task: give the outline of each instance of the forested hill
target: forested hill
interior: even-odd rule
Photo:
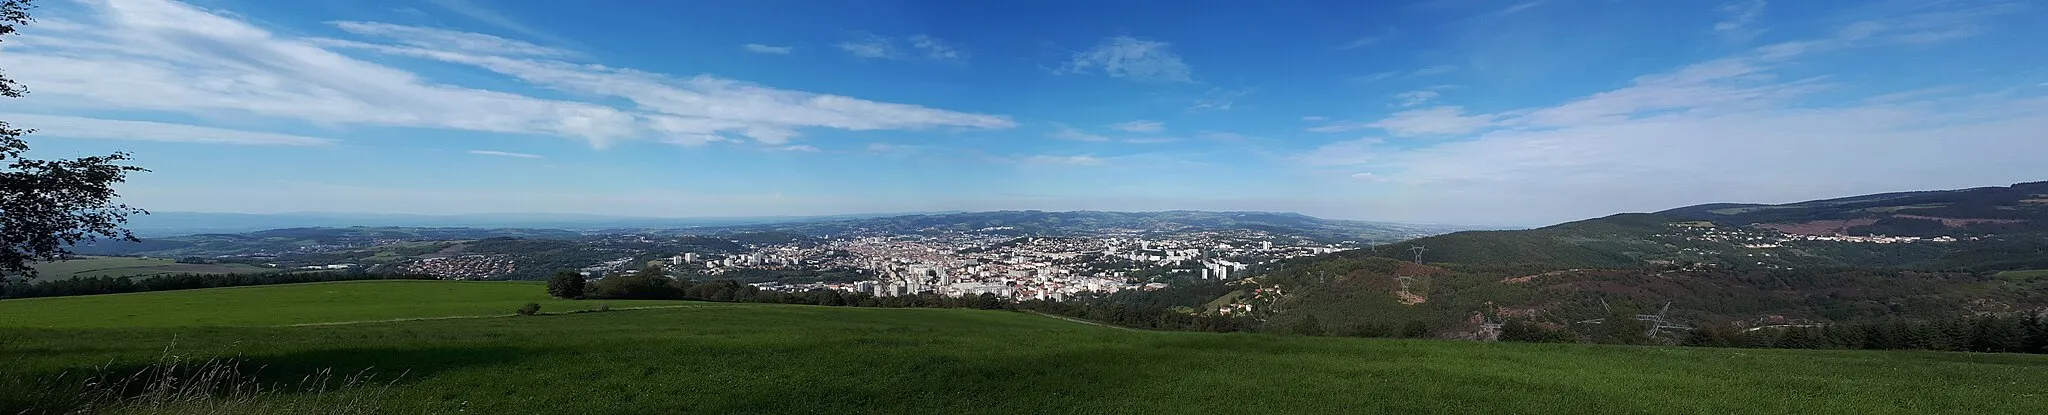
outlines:
[[[1925,237],[2048,232],[2048,182],[2029,182],[2006,187],[1988,187],[1956,190],[1891,193],[1859,196],[1777,205],[1743,204],[1710,204],[1667,210],[1659,214],[1685,219],[1710,221],[1720,225],[1753,227],[1802,234],[1821,234],[1838,233],[1854,235],[1874,234]]]
[[[2048,182],[2032,182],[2003,187],[1879,194],[1775,205],[1751,204],[1709,204],[1649,213],[1622,214],[1528,230],[1459,232],[1337,254],[1343,258],[1383,257],[1413,260],[1416,247],[1422,247],[1423,262],[1491,266],[1518,266],[1559,268],[1617,268],[1699,263],[1735,267],[1785,268],[1815,266],[1843,266],[1987,271],[2048,268]]]

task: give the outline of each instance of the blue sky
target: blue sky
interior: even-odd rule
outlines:
[[[1411,2],[1263,2],[651,1],[313,0],[43,0],[35,23],[0,45],[0,66],[34,93],[0,103],[0,119],[42,131],[30,138],[37,157],[62,157],[124,150],[150,169],[121,188],[128,203],[155,210],[246,212],[326,211],[411,213],[562,212],[657,216],[733,216],[948,210],[1273,210],[1337,218],[1472,224],[1536,224],[1710,202],[1780,202],[1888,191],[1997,185],[2048,178],[2048,53],[2036,45],[2048,32],[2048,5],[2019,1],[1873,1],[1424,0]]]

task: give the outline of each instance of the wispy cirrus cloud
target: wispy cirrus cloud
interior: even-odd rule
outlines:
[[[1324,132],[1378,129],[1393,137],[1429,136],[1435,140],[1393,143],[1376,136],[1327,143],[1294,158],[1304,166],[1348,177],[1362,186],[1416,186],[1455,190],[1411,194],[1402,205],[1456,216],[1487,217],[1498,223],[1539,222],[1612,213],[1616,209],[1640,211],[1727,200],[1792,201],[1834,195],[2003,183],[2048,160],[2048,142],[2037,133],[2048,129],[2048,92],[1983,85],[1996,93],[1970,93],[1953,89],[1898,91],[1851,87],[1828,77],[1789,76],[1825,52],[1850,48],[1876,48],[1911,42],[1912,36],[1948,33],[1940,27],[1973,27],[1975,22],[1942,12],[1871,20],[1852,24],[1830,37],[1760,46],[1742,53],[1637,77],[1627,85],[1551,105],[1475,114],[1453,104],[1396,112],[1376,121],[1318,126]],[[1518,205],[1514,213],[1472,207]],[[1612,202],[1596,207],[1579,201],[1596,197]],[[1973,169],[1913,167],[1969,164]],[[1817,102],[1810,99],[1823,93],[1837,98]],[[1994,151],[1953,151],[1959,147]],[[1948,25],[1913,23],[1932,20]]]
[[[1188,112],[1222,111],[1233,109],[1239,100],[1254,93],[1255,89],[1250,88],[1240,89],[1232,89],[1217,87],[1208,89],[1187,108]]]
[[[1404,107],[1411,107],[1427,103],[1439,97],[1440,93],[1433,90],[1416,90],[1399,93],[1394,95],[1395,99],[1399,100],[1398,105]]]
[[[1037,155],[1028,157],[1021,160],[1027,164],[1056,165],[1095,166],[1105,165],[1107,161],[1101,158],[1090,155],[1057,156],[1051,155]]]
[[[1333,49],[1338,51],[1342,51],[1380,44],[1394,37],[1399,31],[1392,27],[1388,27],[1385,31],[1380,34],[1360,37],[1339,45]]]
[[[755,43],[742,44],[742,48],[748,51],[756,53],[765,54],[786,55],[791,53],[794,48],[787,46],[777,46]]]
[[[1188,83],[1193,82],[1191,68],[1176,54],[1171,51],[1168,43],[1124,36],[1105,39],[1090,49],[1076,53],[1055,72],[1079,74],[1099,72],[1107,76],[1145,82],[1175,82]]]
[[[441,29],[409,26],[374,22],[352,21],[328,22],[337,28],[356,35],[371,36],[389,39],[408,46],[432,49],[462,51],[472,53],[513,56],[568,57],[579,55],[572,51],[536,45],[531,43],[489,35]]]
[[[1384,71],[1371,73],[1352,78],[1353,83],[1370,84],[1390,80],[1423,77],[1437,75],[1452,72],[1458,69],[1457,65],[1442,64],[1424,67],[1406,71]]]
[[[870,33],[861,33],[858,38],[839,43],[834,46],[856,57],[867,59],[895,59],[918,58],[941,61],[962,59],[963,55],[957,45],[930,35],[919,34],[906,37],[901,40],[910,45],[909,52],[899,47],[896,40]]]
[[[488,35],[377,23],[334,22],[343,31],[363,35],[370,41],[294,37],[269,31],[235,18],[168,0],[96,0],[86,3],[90,15],[61,24],[42,25],[8,44],[9,75],[37,87],[29,102],[44,108],[116,109],[200,115],[250,115],[328,125],[370,125],[549,135],[580,139],[601,147],[620,140],[643,139],[682,144],[702,144],[740,135],[768,144],[785,144],[808,128],[852,130],[912,130],[942,128],[1008,128],[1015,125],[1009,118],[781,89],[708,75],[681,77],[560,60],[566,51]],[[417,73],[343,54],[361,51],[471,65],[538,86],[590,96],[626,98],[632,106],[549,98],[435,82]]]
[[[335,140],[305,136],[205,127],[157,122],[118,120],[53,115],[12,113],[0,115],[0,119],[4,119],[17,128],[36,129],[38,136],[53,137],[214,144],[281,146],[323,146],[333,144]]]
[[[925,57],[936,60],[952,60],[961,58],[961,53],[952,44],[932,36],[919,34],[908,37],[913,47],[924,52]]]
[[[1724,20],[1717,22],[1713,27],[1714,32],[1730,42],[1748,42],[1763,33],[1764,29],[1755,27],[1756,22],[1764,12],[1767,4],[1765,0],[1740,0],[1722,6],[1717,10],[1727,16]]]
[[[1134,120],[1110,125],[1110,128],[1122,131],[1136,133],[1155,133],[1165,131],[1164,123],[1150,120]]]
[[[833,46],[856,57],[868,59],[887,58],[896,55],[894,43],[886,38],[870,34],[863,34],[860,38],[841,42]]]
[[[534,154],[510,152],[490,150],[469,150],[469,154],[514,158],[539,159],[546,157]]]
[[[426,0],[427,2],[477,21],[533,38],[541,39],[558,44],[573,45],[574,42],[534,29],[515,19],[498,12],[491,8],[474,3],[469,0]]]
[[[1053,130],[1050,137],[1067,140],[1099,142],[1109,141],[1110,138],[1099,134],[1095,134],[1060,123],[1051,123]]]

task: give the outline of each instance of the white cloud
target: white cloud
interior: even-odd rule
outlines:
[[[871,34],[865,34],[861,39],[845,41],[834,46],[856,57],[868,59],[883,58],[888,58],[895,55],[895,48],[892,42],[885,38]]]
[[[1160,122],[1147,120],[1135,120],[1110,125],[1110,128],[1122,131],[1136,133],[1156,133],[1165,130],[1164,124]]]
[[[925,52],[925,56],[930,59],[941,60],[952,60],[960,58],[960,54],[955,47],[937,38],[921,34],[911,36],[907,39],[911,42],[912,46]]]
[[[821,150],[816,147],[808,145],[793,145],[789,146],[778,147],[779,150],[801,152],[818,152]]]
[[[526,42],[488,35],[439,29],[360,21],[338,21],[329,23],[342,30],[358,35],[387,38],[405,45],[430,49],[457,51],[482,54],[517,56],[564,57],[578,55],[570,51],[536,45]]]
[[[1723,6],[1718,10],[1727,15],[1726,19],[1716,23],[1713,27],[1714,31],[1725,39],[1731,42],[1746,42],[1761,34],[1765,30],[1754,27],[1755,22],[1762,14],[1766,6],[1766,0],[1739,0]]]
[[[1064,73],[1090,73],[1098,70],[1107,76],[1148,82],[1192,82],[1191,69],[1179,56],[1171,52],[1168,43],[1141,39],[1125,36],[1107,38],[1091,49],[1077,53],[1058,71]]]
[[[332,144],[335,140],[294,135],[204,127],[158,122],[119,120],[36,114],[0,114],[0,119],[6,119],[13,127],[39,130],[36,136],[75,138],[216,144],[293,146],[319,146]]]
[[[1311,169],[1351,175],[1352,180],[1410,187],[1398,204],[1366,200],[1360,208],[1428,212],[1431,219],[1483,223],[1536,223],[1713,202],[1783,202],[1876,192],[1969,187],[2038,179],[2038,166],[2048,163],[2048,142],[2038,132],[2048,130],[2048,94],[1980,85],[2003,92],[1972,95],[1951,89],[1896,91],[1851,90],[1823,79],[1785,78],[1779,68],[1795,67],[1790,60],[1827,50],[1905,42],[1896,35],[1928,30],[1896,30],[1899,25],[1885,24],[1823,39],[1782,43],[1637,78],[1627,86],[1543,107],[1475,115],[1452,105],[1402,112],[1373,123],[1321,126],[1326,132],[1379,127],[1394,135],[1451,135],[1453,139],[1417,146],[1382,147],[1378,138],[1332,142],[1294,158]],[[1842,100],[1838,95],[1860,92],[1868,98]],[[1823,90],[1830,99],[1813,101]]]
[[[1439,97],[1439,93],[1433,90],[1416,90],[1395,94],[1394,98],[1400,100],[1398,105],[1404,107],[1411,107],[1427,103]]]
[[[1060,123],[1051,123],[1055,131],[1050,135],[1054,138],[1079,141],[1090,141],[1094,142],[1109,141],[1109,137],[1091,133]]]
[[[518,158],[537,159],[546,158],[543,156],[534,154],[486,150],[471,150],[467,152],[471,154],[504,157]]]
[[[793,51],[793,47],[785,46],[774,46],[756,43],[750,43],[742,46],[745,50],[756,53],[767,54],[787,55]]]
[[[1026,157],[1023,161],[1028,164],[1074,165],[1087,166],[1096,166],[1106,164],[1106,160],[1090,155],[1061,156],[1041,155]]]
[[[339,22],[336,26],[393,40],[390,44],[290,37],[180,3],[158,0],[109,0],[91,4],[92,19],[69,25],[44,25],[8,44],[8,74],[37,89],[27,101],[39,107],[137,110],[231,117],[252,115],[328,125],[355,124],[552,135],[586,140],[599,147],[623,139],[645,139],[682,144],[700,144],[739,134],[767,144],[785,144],[807,127],[852,130],[910,130],[940,128],[1007,128],[1015,125],[1008,118],[780,89],[707,75],[679,78],[634,70],[560,61],[561,51],[491,36],[381,24]],[[362,50],[476,66],[540,86],[587,96],[626,98],[634,105],[622,107],[455,86],[430,80],[418,74],[336,52]]]

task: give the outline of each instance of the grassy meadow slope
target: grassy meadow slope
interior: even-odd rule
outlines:
[[[75,259],[35,263],[34,267],[41,278],[108,277],[141,276],[168,274],[229,274],[275,272],[279,270],[246,264],[232,263],[210,264],[187,264],[164,258],[114,257],[89,257]]]
[[[1480,343],[1135,331],[1080,324],[1016,312],[925,309],[879,309],[694,303],[697,307],[536,316],[382,322],[311,327],[274,327],[318,318],[289,310],[312,298],[337,321],[404,315],[502,314],[502,301],[523,302],[539,294],[539,286],[495,283],[356,282],[0,302],[0,320],[15,322],[0,328],[0,412],[33,404],[58,405],[67,383],[97,372],[134,372],[170,352],[186,356],[238,356],[263,379],[286,382],[323,370],[374,375],[391,387],[344,389],[330,394],[376,394],[382,411],[394,413],[836,413],[1375,413],[2045,413],[2048,357],[1920,352],[1802,351]],[[64,315],[161,314],[114,327]],[[165,307],[199,301],[232,303],[210,309]],[[221,320],[220,313],[271,316]],[[267,400],[311,399],[305,395],[281,394]],[[393,290],[427,292],[393,299]],[[423,306],[438,301],[463,302],[463,306]],[[580,308],[556,302],[553,311]]]
[[[530,302],[541,303],[543,313],[595,309],[601,302],[562,300],[546,296],[544,284],[536,282],[469,282],[408,280],[404,281],[358,281],[204,289],[164,292],[0,300],[0,327],[66,327],[268,326],[395,319],[511,315],[518,307]],[[608,300],[601,303],[617,308],[674,305],[702,305],[706,303],[646,300]]]

